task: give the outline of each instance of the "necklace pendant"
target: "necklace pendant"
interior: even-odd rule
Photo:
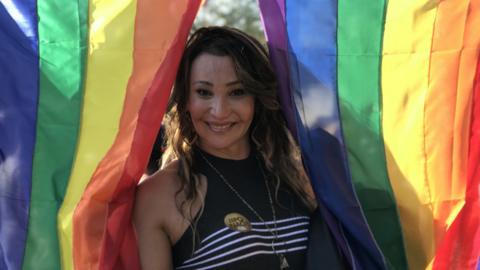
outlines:
[[[280,268],[281,270],[285,269],[289,269],[289,265],[287,260],[285,256],[283,254],[279,254],[280,264]]]

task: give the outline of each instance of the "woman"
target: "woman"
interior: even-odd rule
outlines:
[[[162,168],[140,184],[137,193],[134,218],[139,245],[142,269],[303,269],[308,241],[309,215],[316,206],[308,180],[302,168],[299,152],[288,131],[278,103],[276,80],[268,59],[268,54],[258,41],[239,30],[223,27],[211,27],[197,30],[189,40],[180,65],[165,121],[166,133],[166,150],[162,158]]]

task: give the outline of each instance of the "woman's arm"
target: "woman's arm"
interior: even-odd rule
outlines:
[[[140,256],[141,265],[143,270],[168,270],[173,269],[171,251],[171,243],[166,224],[171,211],[177,209],[171,209],[172,203],[168,201],[171,197],[169,193],[170,188],[161,173],[152,176],[141,183],[137,189],[133,219],[135,227]]]
[[[186,202],[183,206],[183,214],[178,208],[186,198],[184,192],[178,192],[181,188],[181,182],[177,174],[179,164],[175,161],[165,168],[157,172],[140,183],[137,189],[133,219],[136,231],[142,269],[147,270],[153,269],[158,270],[169,270],[173,268],[172,255],[171,248],[181,237],[190,225],[189,221],[201,208],[207,187],[206,178],[200,176],[200,184],[198,187],[200,195],[194,202]]]
[[[137,229],[137,239],[139,248],[141,265],[141,269],[146,270],[169,270],[173,269],[171,254],[171,247],[169,239],[166,233],[160,228],[156,228],[147,224],[142,224],[144,221],[135,221]]]

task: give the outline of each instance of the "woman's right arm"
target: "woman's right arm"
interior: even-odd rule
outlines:
[[[143,270],[169,270],[173,269],[171,251],[171,243],[170,238],[167,232],[166,221],[171,211],[176,209],[171,209],[172,202],[168,201],[171,196],[168,194],[170,189],[160,173],[148,178],[138,186],[136,195],[133,219],[136,233],[140,256],[141,265]]]

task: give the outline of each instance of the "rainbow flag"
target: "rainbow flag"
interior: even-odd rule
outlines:
[[[279,79],[282,106],[290,128],[301,145],[306,168],[311,178],[321,211],[346,258],[354,269],[475,269],[480,252],[480,64],[480,1],[399,1],[258,0],[272,59]],[[145,167],[163,115],[185,41],[200,5],[201,0],[110,0],[94,1],[0,0],[0,269],[139,269],[137,249],[130,219],[136,185]]]
[[[334,234],[351,265],[358,269],[475,269],[480,253],[480,210],[479,195],[480,173],[480,30],[480,0],[446,1],[418,0],[414,1],[312,0],[259,0],[260,7],[273,63],[280,81],[281,99],[290,127],[297,136],[317,198]]]
[[[94,1],[0,0],[0,242],[0,269],[138,269],[138,258],[136,248],[132,227],[129,221],[136,183],[142,174],[161,121],[185,42],[200,4],[200,0],[114,0]]]

